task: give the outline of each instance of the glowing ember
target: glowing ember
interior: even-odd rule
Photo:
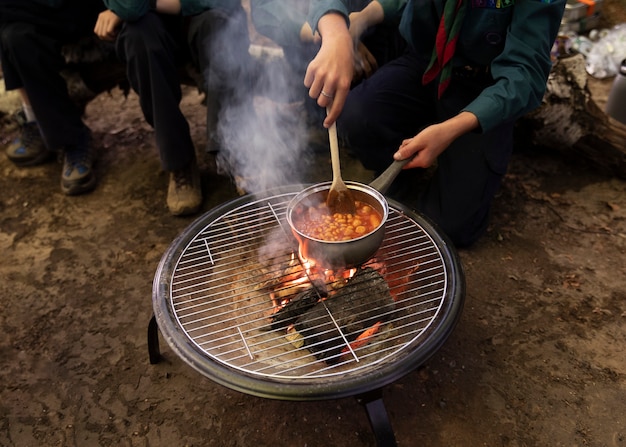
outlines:
[[[350,353],[358,361],[354,351],[368,344],[379,331],[381,326],[395,307],[395,303],[389,292],[388,286],[383,276],[373,268],[365,266],[354,268],[331,270],[317,267],[313,261],[300,261],[301,269],[284,269],[290,271],[268,291],[273,305],[270,318],[272,330],[281,330],[285,332],[285,338],[297,349],[304,347],[310,350],[321,360],[331,363],[338,361],[340,357]],[[369,265],[383,268],[385,266],[373,260]]]
[[[363,332],[353,341],[349,344],[349,348],[347,347],[343,348],[342,354],[346,354],[350,352],[354,351],[366,345],[369,341],[376,333],[383,322],[379,321],[374,324],[374,325],[367,329]]]

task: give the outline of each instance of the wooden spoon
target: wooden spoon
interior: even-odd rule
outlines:
[[[354,196],[344,182],[341,175],[339,149],[336,125],[334,122],[329,129],[329,138],[333,178],[327,198],[326,204],[332,213],[351,214],[356,214],[356,208]]]

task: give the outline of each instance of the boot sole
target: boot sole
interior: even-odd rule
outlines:
[[[95,175],[91,174],[89,177],[69,182],[62,180],[61,185],[62,192],[66,195],[71,196],[83,194],[91,191],[95,189],[97,182]]]
[[[41,165],[51,161],[55,158],[55,153],[50,151],[46,151],[33,158],[15,158],[7,155],[7,158],[15,165],[19,167],[27,167]]]
[[[191,206],[174,209],[168,205],[168,209],[171,215],[176,216],[185,216],[195,214],[200,210],[202,203],[199,204],[195,206]]]

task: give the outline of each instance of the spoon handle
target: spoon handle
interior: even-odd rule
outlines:
[[[368,185],[373,188],[380,192],[380,193],[384,194],[395,179],[402,169],[413,157],[409,157],[409,158],[401,160],[394,160],[392,164],[388,168]]]
[[[342,182],[341,174],[340,161],[339,149],[337,131],[336,124],[334,121],[333,124],[329,127],[328,131],[329,135],[329,141],[331,157],[332,171],[333,179],[333,183],[338,184],[336,183]],[[327,111],[328,114],[328,108]]]
[[[341,177],[340,158],[337,137],[336,125],[334,122],[329,128],[329,137],[331,157],[332,170],[333,178],[333,182],[339,182],[342,180]]]

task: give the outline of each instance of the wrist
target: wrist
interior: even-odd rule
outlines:
[[[318,30],[323,39],[324,35],[328,36],[337,34],[340,35],[343,33],[348,33],[348,26],[344,16],[338,13],[331,12],[325,15],[321,18],[318,23]]]

